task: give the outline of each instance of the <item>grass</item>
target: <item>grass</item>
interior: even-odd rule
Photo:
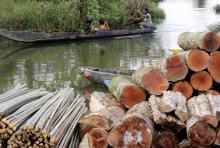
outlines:
[[[111,26],[113,26],[117,24],[124,25],[128,22],[128,15],[132,14],[130,7],[131,6],[140,5],[140,7],[147,7],[151,14],[153,19],[163,19],[165,16],[163,11],[157,7],[155,0],[4,0],[0,0],[0,9],[1,7],[0,16],[0,29],[17,30],[41,31],[46,32],[71,31],[79,31],[85,28],[86,20],[89,20],[93,28],[97,23],[100,18],[104,18],[108,20]],[[131,4],[129,7],[126,5],[127,1],[130,1]],[[139,1],[142,1],[141,6]]]

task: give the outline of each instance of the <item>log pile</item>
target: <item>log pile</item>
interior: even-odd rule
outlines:
[[[73,134],[78,134],[76,128],[78,121],[83,113],[87,110],[85,104],[85,98],[79,94],[76,93],[73,89],[68,87],[52,93],[39,89],[35,90],[29,89],[24,85],[19,85],[14,88],[0,95],[0,112],[1,116],[0,121],[0,147],[10,147],[14,148],[19,147],[59,147],[66,148],[71,146],[78,145],[79,141],[78,140],[79,136]]]
[[[112,96],[100,92],[96,92],[91,95],[90,104],[90,113],[84,116],[80,119],[80,123],[85,127],[81,132],[81,139],[80,148],[86,147],[91,148],[99,147],[104,148],[110,147],[145,148],[151,147],[156,148],[175,148],[179,147],[183,148],[190,147],[216,147],[220,146],[220,124],[219,126],[220,115],[220,59],[220,36],[212,32],[204,32],[192,33],[188,32],[180,35],[178,39],[179,46],[185,50],[177,55],[162,59],[158,61],[153,66],[138,69],[132,74],[131,78],[119,76],[115,77],[110,81],[109,90]],[[140,100],[140,96],[145,97]]]

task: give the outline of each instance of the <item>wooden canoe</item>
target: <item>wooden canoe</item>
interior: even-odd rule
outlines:
[[[84,40],[94,39],[105,38],[115,37],[128,36],[140,34],[145,34],[154,32],[156,30],[156,26],[152,26],[145,29],[125,30],[118,30],[102,31],[91,34],[82,34],[78,32],[63,32],[47,33],[39,32],[19,31],[14,31],[0,30],[0,35],[4,37],[15,41],[22,42],[30,43],[49,42],[59,41]]]
[[[95,83],[103,85],[107,85],[104,83],[106,80],[110,80],[114,77],[119,76],[131,77],[132,73],[136,70],[119,70],[117,71],[115,70],[101,69],[93,67],[79,67],[78,70],[78,74],[82,75],[85,78]]]

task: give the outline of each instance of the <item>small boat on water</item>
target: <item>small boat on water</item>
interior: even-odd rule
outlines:
[[[106,38],[114,37],[129,36],[134,35],[151,33],[155,31],[156,29],[156,27],[155,26],[151,26],[149,27],[144,29],[126,30],[115,30],[103,31],[99,31],[95,33],[87,34],[83,34],[79,32],[60,32],[48,33],[40,32],[20,31],[14,31],[0,30],[0,35],[4,37],[15,41],[29,43],[51,42],[58,41],[66,41],[85,40],[95,39]]]
[[[117,70],[101,69],[93,67],[79,67],[78,70],[78,74],[82,75],[85,78],[95,83],[103,85],[108,85],[104,82],[110,81],[113,77],[120,76],[131,77],[132,73],[134,73],[135,70]]]

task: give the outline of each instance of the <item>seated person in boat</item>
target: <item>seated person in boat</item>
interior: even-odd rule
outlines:
[[[148,9],[143,9],[141,13],[140,12],[141,18],[141,22],[139,24],[140,28],[143,29],[149,27],[154,26],[152,22],[150,13],[149,13]]]
[[[99,24],[95,29],[95,31],[106,31],[110,30],[110,28],[107,21],[103,19],[102,18],[99,22]]]

